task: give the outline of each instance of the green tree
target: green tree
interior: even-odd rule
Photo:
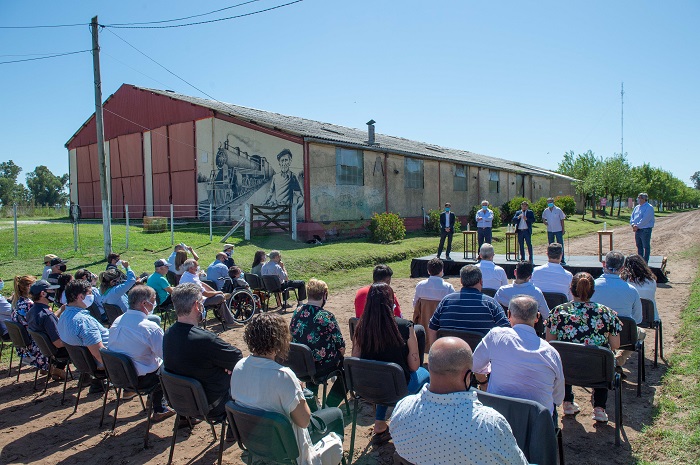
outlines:
[[[700,191],[700,171],[696,171],[690,178],[694,185],[695,189],[699,189]]]
[[[597,200],[596,193],[600,193],[599,184],[600,184],[598,167],[603,162],[589,149],[586,153],[576,155],[573,151],[565,153],[562,161],[557,168],[557,172],[578,179],[575,183],[575,188],[577,193],[583,195],[587,204],[589,200],[592,202],[593,214],[595,218],[595,209]],[[585,204],[583,216],[585,217]]]
[[[44,164],[36,167],[33,171],[27,174],[27,185],[29,189],[31,199],[36,205],[49,206],[59,204],[64,204],[68,201],[68,196],[65,190],[69,177],[67,173],[61,176],[55,176]]]
[[[614,201],[617,195],[621,203],[623,195],[627,195],[631,188],[630,177],[630,172],[631,168],[624,154],[616,154],[611,157],[606,158],[598,167],[599,173],[598,180],[601,184],[604,193],[609,197],[610,203],[610,215],[612,216],[614,212]],[[618,217],[621,211],[618,208]]]
[[[5,206],[11,205],[15,203],[22,203],[27,200],[26,189],[23,185],[17,183],[18,174],[23,170],[11,160],[0,163],[0,202]]]

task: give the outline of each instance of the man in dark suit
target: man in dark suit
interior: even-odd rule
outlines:
[[[529,262],[533,263],[533,252],[531,239],[532,231],[532,226],[535,221],[534,213],[528,209],[529,205],[527,201],[523,201],[521,204],[521,210],[516,212],[513,217],[511,222],[515,225],[520,250],[521,260],[524,261],[525,257],[524,243],[527,243],[528,250]]]
[[[455,214],[450,212],[451,205],[449,202],[445,204],[445,211],[440,214],[440,241],[437,254],[438,259],[442,254],[445,238],[447,237],[446,259],[451,261],[450,255],[455,222],[456,220]]]

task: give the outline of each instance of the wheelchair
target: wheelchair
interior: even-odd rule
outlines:
[[[232,289],[229,299],[225,302],[234,319],[238,323],[244,324],[249,321],[262,306],[260,298],[249,289],[240,287]],[[229,282],[227,284],[231,283],[231,278],[218,278]]]

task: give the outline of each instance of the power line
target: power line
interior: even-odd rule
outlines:
[[[105,55],[117,62],[128,68],[160,84],[165,88],[169,88],[169,86],[161,81],[158,80],[149,75],[144,73],[140,70],[134,67],[133,67],[101,49],[100,51],[101,55]]]
[[[173,19],[164,20],[156,21],[140,22],[124,23],[114,23],[106,25],[106,27],[127,26],[146,25],[155,24],[159,24],[171,22],[183,21],[189,19],[205,16],[223,11],[241,6],[248,4],[257,2],[262,0],[250,0],[245,2],[234,5],[228,7],[222,8],[205,13],[194,15]]]
[[[156,29],[177,28],[189,26],[205,24],[235,19],[258,14],[281,8],[304,1],[302,0],[295,0],[295,1],[256,11],[239,15],[203,21],[182,24],[161,26],[127,26],[101,25],[106,28],[127,29]]]
[[[0,26],[0,29],[28,29],[49,28],[59,28],[70,27],[85,26],[89,26],[89,23],[75,23],[73,24],[68,24],[46,25],[20,26]]]
[[[0,62],[0,65],[5,64],[33,61],[46,59],[76,54],[88,52],[92,52],[92,50],[88,49],[86,50],[68,52],[57,54],[46,56],[16,60],[6,61]]]

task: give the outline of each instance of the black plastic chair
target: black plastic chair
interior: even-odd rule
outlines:
[[[124,313],[122,309],[119,306],[111,304],[103,303],[103,307],[105,311],[107,318],[108,327],[112,325],[115,320]]]
[[[24,353],[31,345],[32,340],[29,335],[24,325],[10,320],[5,321],[5,322],[11,341],[16,349],[23,349],[19,356],[20,357],[16,381],[18,381],[21,373],[23,358],[24,360]],[[36,369],[34,383],[34,388],[35,390],[38,377],[39,369],[37,365]],[[11,352],[10,368],[8,368],[8,378],[10,375],[12,360],[12,354]]]
[[[221,465],[222,460],[226,423],[226,417],[225,413],[215,418],[208,417],[213,407],[208,403],[203,387],[200,382],[193,378],[174,374],[161,367],[160,374],[161,383],[165,397],[169,404],[177,413],[175,420],[169,456],[168,465],[172,462],[179,424],[179,416],[200,419],[207,422],[210,426],[215,442],[218,438],[213,424],[221,422],[221,433],[218,457],[218,464]]]
[[[655,307],[654,302],[648,299],[641,299],[643,316],[642,322],[637,327],[652,329],[655,331],[654,349],[654,367],[658,367],[658,358],[664,359],[663,350],[663,343],[662,320],[655,318],[654,306]]]
[[[225,332],[227,329],[226,323],[221,312],[221,305],[224,304],[225,306],[225,300],[223,295],[217,295],[222,298],[220,300],[217,298],[213,300],[205,300],[204,307],[207,310],[211,310],[215,317],[220,323],[222,326],[222,328]],[[205,329],[206,327],[206,318],[202,322]]]
[[[327,386],[328,382],[331,377],[336,376],[337,378],[335,382],[342,382],[346,393],[343,369],[340,367],[327,374],[317,377],[315,364],[311,350],[307,345],[296,343],[290,343],[290,348],[286,359],[281,360],[281,364],[290,368],[295,374],[299,380],[306,383],[323,384],[322,408],[326,408]],[[350,409],[347,395],[345,395],[346,409],[349,416],[350,414]]]
[[[58,350],[54,345],[47,334],[43,332],[36,332],[28,329],[29,336],[32,338],[42,354],[44,356],[49,360],[49,369],[47,373],[44,388],[42,394],[46,392],[52,369],[56,366],[57,363],[67,363],[71,360],[67,357],[59,357],[57,354]],[[62,404],[64,401],[67,382],[67,375],[64,379],[63,387]],[[68,364],[66,365],[67,371],[66,375],[70,374],[70,369]]]
[[[473,352],[481,341],[484,336],[482,333],[474,331],[463,330],[447,329],[442,328],[437,330],[437,338],[446,337],[456,337],[461,339],[465,341],[470,347]]]
[[[170,321],[170,315],[174,310],[171,300],[166,306],[163,306],[156,292],[156,296],[157,306],[154,312],[156,313],[160,313],[161,318],[163,325],[163,329],[166,329],[167,325]]]
[[[249,284],[251,291],[258,293],[261,297],[261,301],[263,305],[263,310],[268,310],[269,306],[268,305],[270,294],[266,289],[262,279],[259,275],[251,273],[245,273],[243,277],[245,281]]]
[[[229,424],[234,438],[238,444],[240,449],[248,452],[247,465],[253,465],[253,455],[273,462],[283,464],[296,465],[300,453],[290,421],[282,414],[243,406],[229,400],[226,404],[226,412]]]
[[[354,400],[351,441],[349,455],[349,465],[352,463],[357,421],[357,414],[359,407],[359,399],[375,404],[393,406],[408,394],[406,379],[403,369],[398,364],[364,359],[349,357],[344,360],[345,379],[348,391],[352,393]]]
[[[548,307],[551,311],[557,306],[562,304],[568,302],[569,300],[566,294],[555,292],[542,292]]]
[[[488,393],[484,391],[476,390],[478,398],[485,406],[493,408],[505,417],[509,424],[518,446],[523,452],[529,463],[535,463],[539,465],[557,465],[557,448],[559,452],[559,465],[564,465],[563,444],[561,430],[555,427],[549,409],[535,401],[509,397]]]
[[[621,430],[623,422],[622,405],[621,375],[615,371],[615,358],[613,352],[608,347],[603,347],[558,341],[551,341],[550,344],[557,350],[561,357],[566,384],[591,388],[602,388],[614,390],[615,418],[615,444],[619,446]]]
[[[106,349],[100,349],[106,374],[116,393],[116,402],[111,430],[115,429],[119,407],[123,390],[135,391],[139,396],[144,411],[147,411],[147,416],[146,433],[144,439],[144,449],[147,448],[150,428],[151,424],[151,416],[153,409],[152,394],[158,386],[157,384],[147,388],[138,389],[138,375],[131,359],[129,356]],[[106,389],[104,394],[100,426],[103,424],[109,390],[110,389]],[[147,395],[147,409],[143,402],[142,395]]]
[[[641,390],[642,382],[646,380],[645,365],[645,345],[643,340],[638,340],[638,335],[637,324],[632,318],[623,316],[618,316],[623,325],[622,330],[620,333],[620,350],[628,350],[637,352],[638,363],[637,390],[637,397],[641,397]]]
[[[100,381],[105,391],[108,389],[107,376],[103,370],[99,370],[95,359],[86,346],[74,346],[64,342],[64,346],[68,352],[70,358],[78,373],[80,373],[78,384],[78,391],[76,396],[76,400],[73,413],[77,412],[81,392],[84,386],[84,381],[90,376]]]
[[[283,291],[281,283],[278,277],[274,275],[262,275],[261,278],[266,291],[270,297],[274,294],[276,302],[278,306],[280,305],[279,294],[282,294],[283,305],[287,305],[287,294]],[[268,300],[268,304],[266,310],[269,309],[269,297]]]
[[[203,282],[202,283],[207,285],[213,289],[214,291],[218,291],[218,289],[217,285],[214,281],[206,279],[204,279],[199,281]]]
[[[496,292],[497,292],[497,289],[487,288],[482,288],[482,293],[491,297],[494,297]]]

